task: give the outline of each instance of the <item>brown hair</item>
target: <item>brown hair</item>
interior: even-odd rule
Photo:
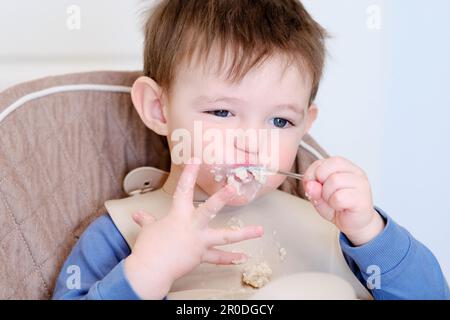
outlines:
[[[231,63],[226,76],[233,81],[241,80],[248,71],[275,53],[281,53],[305,67],[312,79],[311,103],[314,99],[317,93],[324,66],[326,32],[310,15],[298,0],[161,0],[151,11],[145,25],[144,66],[144,74],[153,79],[165,90],[169,91],[178,65],[185,61],[190,62],[195,55],[198,59],[207,58],[212,47],[218,45],[221,55],[219,66],[223,64],[226,50],[231,50]]]

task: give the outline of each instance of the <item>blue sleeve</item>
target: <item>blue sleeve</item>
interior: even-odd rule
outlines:
[[[126,300],[139,299],[128,281],[124,272],[124,260],[131,252],[126,242],[112,221],[108,214],[104,214],[94,221],[85,231],[82,235],[65,262],[57,280],[52,299],[79,299],[94,300],[105,299],[109,300],[122,299]]]
[[[344,255],[349,266],[358,278],[371,292],[375,299],[450,299],[449,288],[438,262],[430,250],[424,245],[418,241],[405,229],[397,224],[385,213],[381,209],[374,207],[384,219],[386,223],[385,229],[375,238],[366,244],[355,248],[344,234],[340,233],[340,244]]]

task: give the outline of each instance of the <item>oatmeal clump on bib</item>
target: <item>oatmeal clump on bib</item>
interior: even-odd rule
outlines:
[[[251,264],[245,267],[242,276],[242,281],[247,284],[255,288],[261,288],[269,282],[272,275],[272,271],[266,262],[261,262],[259,263]]]

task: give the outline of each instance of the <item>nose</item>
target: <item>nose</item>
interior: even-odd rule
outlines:
[[[248,129],[243,131],[246,131],[239,134],[237,134],[234,140],[234,146],[237,151],[238,159],[242,159],[247,164],[257,163],[258,149],[258,139],[257,130]]]

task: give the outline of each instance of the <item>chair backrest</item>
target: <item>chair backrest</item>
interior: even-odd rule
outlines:
[[[122,182],[127,173],[136,167],[150,166],[169,171],[170,165],[170,156],[165,137],[161,137],[145,127],[133,107],[129,93],[131,85],[141,73],[129,72],[105,71],[54,76],[17,85],[0,93],[0,281],[0,299],[46,299],[51,296],[58,273],[68,254],[80,235],[93,219],[105,212],[104,200],[125,197]],[[302,140],[292,172],[303,172],[314,160],[327,156],[325,152],[309,135]],[[286,179],[280,189],[304,198],[302,186],[297,180]]]

